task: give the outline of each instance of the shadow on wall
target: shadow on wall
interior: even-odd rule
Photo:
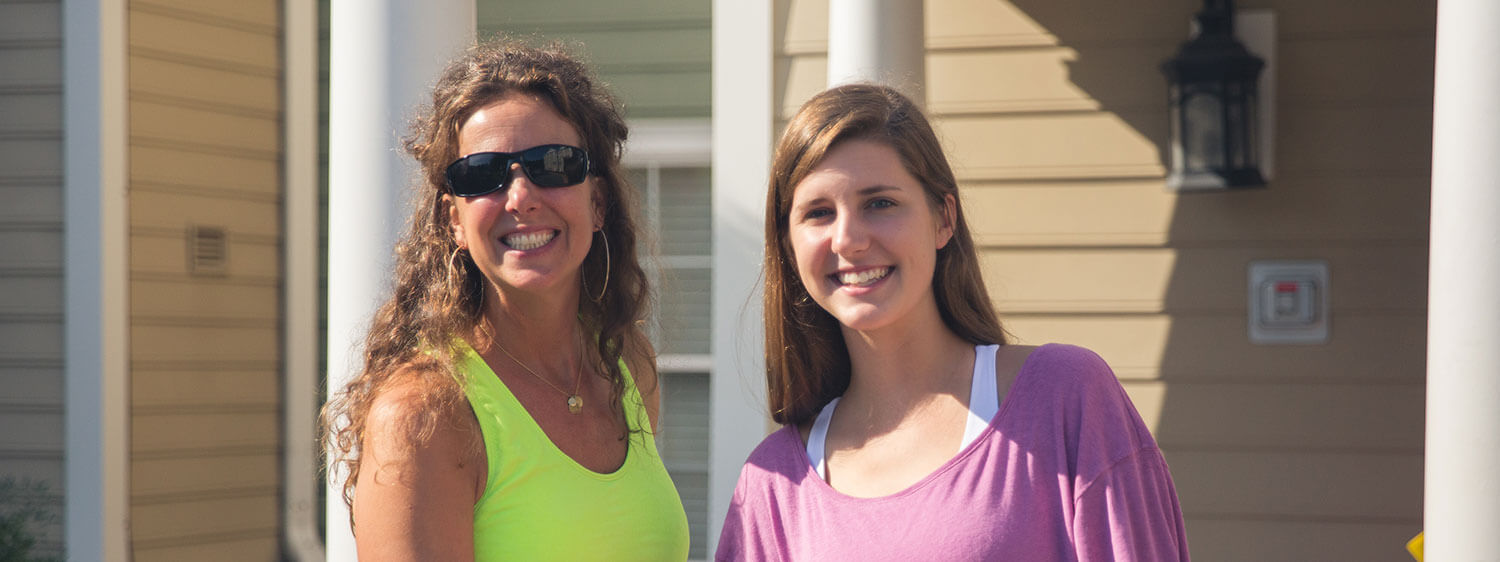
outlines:
[[[1110,361],[1158,438],[1175,476],[1195,557],[1205,560],[1410,560],[1401,545],[1421,529],[1431,85],[1435,5],[1381,0],[1356,12],[1333,0],[1242,1],[1241,9],[1273,9],[1278,25],[1278,75],[1275,178],[1266,189],[1175,196],[1162,188],[1167,152],[1166,87],[1158,64],[1174,53],[1200,3],[1188,0],[1119,3],[1084,0],[1015,0],[1009,4],[1052,36],[1066,66],[1065,83],[1094,105],[1042,115],[1055,121],[1105,114],[1155,149],[1156,160],[1143,163],[1126,150],[1090,156],[1103,163],[1096,170],[1048,180],[1055,208],[1029,208],[1057,225],[1036,244],[1068,262],[1058,270],[1078,279],[1050,311],[1013,324],[1030,343],[1054,334],[1094,348]],[[1322,345],[1254,345],[1247,340],[1247,271],[1249,261],[1266,259],[1326,259],[1331,271],[1331,338]],[[1100,140],[1062,136],[1050,151],[1089,150]]]

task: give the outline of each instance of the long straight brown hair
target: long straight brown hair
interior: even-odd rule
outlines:
[[[937,252],[932,288],[943,323],[961,338],[975,344],[1004,344],[1007,340],[982,279],[976,251],[963,211],[954,174],[928,121],[912,101],[890,87],[866,84],[852,84],[826,90],[805,103],[788,125],[776,148],[769,186],[765,220],[764,315],[769,410],[772,418],[780,424],[801,424],[811,419],[824,405],[847,390],[851,374],[850,359],[838,321],[812,299],[800,279],[788,237],[789,218],[794,188],[840,143],[855,139],[882,143],[894,149],[906,170],[922,183],[931,210],[939,213],[949,195],[956,205],[953,238]]]

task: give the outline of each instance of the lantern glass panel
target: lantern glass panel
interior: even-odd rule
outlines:
[[[1227,130],[1231,132],[1226,139],[1227,156],[1230,169],[1238,169],[1247,167],[1248,147],[1244,145],[1248,133],[1247,108],[1244,102],[1243,87],[1242,83],[1230,81],[1226,86],[1226,95],[1225,117]]]
[[[1171,163],[1173,170],[1180,170],[1184,168],[1185,157],[1182,144],[1183,134],[1183,113],[1181,104],[1182,94],[1182,89],[1177,83],[1170,83],[1169,88],[1169,115]]]
[[[1224,169],[1224,154],[1225,142],[1222,115],[1223,107],[1219,97],[1205,92],[1190,93],[1184,102],[1184,113],[1182,123],[1186,170],[1191,172]]]
[[[1259,168],[1261,155],[1259,153],[1260,148],[1258,102],[1256,91],[1252,87],[1247,89],[1244,101],[1241,105],[1244,112],[1244,139],[1245,145],[1242,151],[1245,156],[1245,160],[1240,167],[1245,168]]]

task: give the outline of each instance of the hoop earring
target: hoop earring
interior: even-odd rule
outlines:
[[[450,268],[462,267],[462,262],[459,262],[456,266],[454,263],[458,258],[459,251],[460,253],[464,249],[456,245],[455,246],[454,250],[450,253],[450,257],[448,261]]]
[[[594,302],[601,303],[607,291],[610,276],[611,264],[610,249],[607,236],[602,229],[597,231],[604,243],[604,253],[606,261],[606,271],[603,285],[597,297],[590,294],[585,276],[580,275],[586,295]]]
[[[462,291],[462,283],[460,279],[465,269],[464,263],[459,254],[464,249],[456,246],[450,254],[444,282],[450,295],[459,295]]]

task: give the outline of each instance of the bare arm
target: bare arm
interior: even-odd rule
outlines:
[[[367,423],[353,508],[358,556],[364,561],[474,560],[473,507],[484,485],[486,470],[482,446],[477,456],[472,445],[479,431],[467,410],[442,413],[430,437],[419,440],[410,429],[422,415],[423,402],[416,385],[400,385],[382,392],[373,405]]]

